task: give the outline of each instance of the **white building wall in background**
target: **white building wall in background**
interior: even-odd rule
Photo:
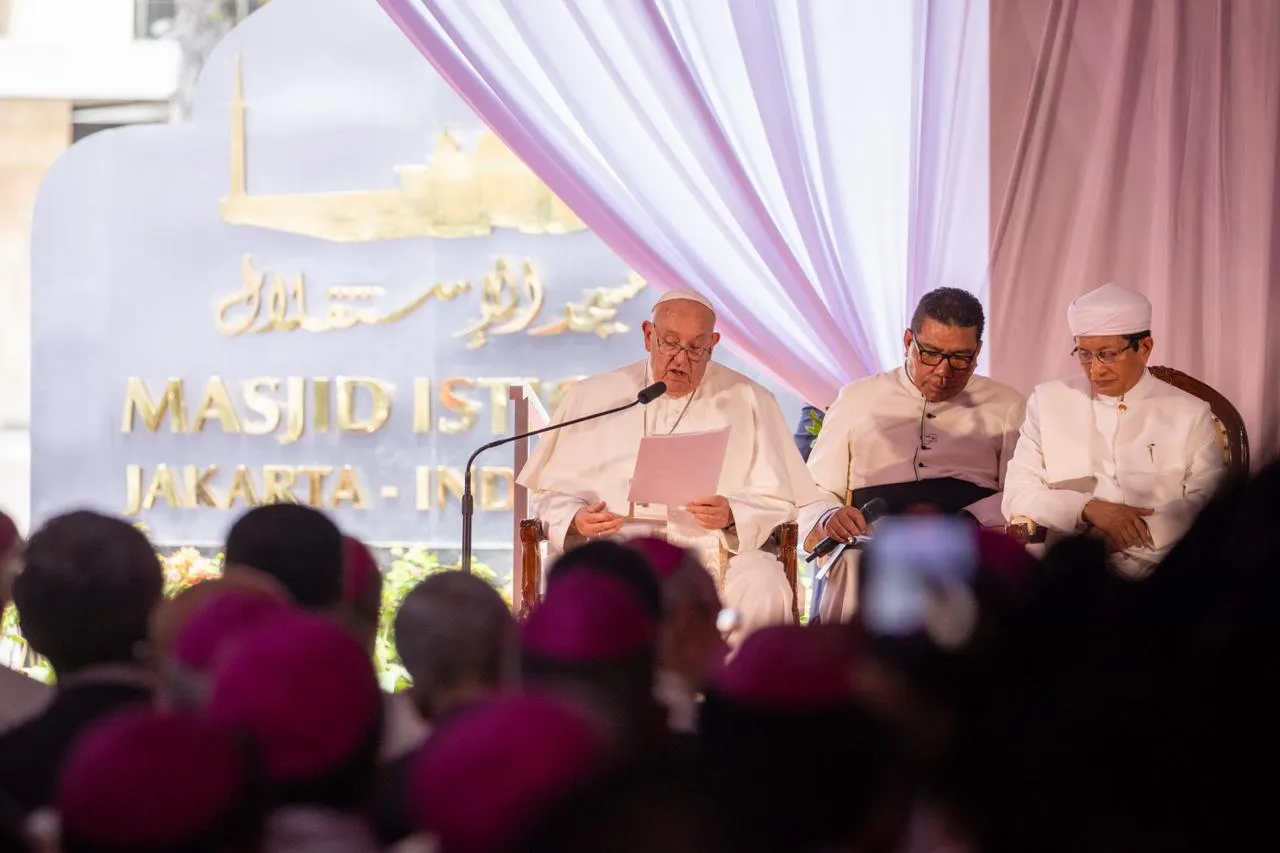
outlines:
[[[134,0],[9,0],[9,21],[0,38],[0,99],[60,99],[79,102],[167,101],[176,87],[180,58],[179,46],[167,40],[135,39],[137,8]]]
[[[40,385],[31,378],[29,252],[31,222],[36,193],[45,171],[78,134],[72,122],[106,125],[135,120],[125,117],[163,114],[176,87],[181,58],[178,46],[170,41],[137,37],[140,12],[152,11],[141,4],[149,0],[0,0],[0,508],[12,515],[24,531],[29,531],[30,473],[29,412],[32,389],[39,393]]]

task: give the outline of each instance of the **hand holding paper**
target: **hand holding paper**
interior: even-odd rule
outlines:
[[[580,535],[588,537],[611,536],[620,530],[624,521],[623,517],[607,510],[606,503],[602,501],[592,505],[585,506],[575,514],[572,524],[572,529]]]
[[[716,495],[728,445],[729,427],[721,429],[661,436],[645,436],[641,442],[630,487],[629,501],[643,504],[654,503],[672,507],[684,507],[699,499]]]
[[[701,527],[707,530],[719,530],[727,528],[733,524],[733,518],[732,509],[727,499],[719,495],[713,495],[708,497],[702,497],[692,502],[685,507]]]

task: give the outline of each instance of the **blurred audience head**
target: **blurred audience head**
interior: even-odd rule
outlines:
[[[383,582],[382,572],[371,549],[360,540],[348,535],[343,535],[343,576],[342,597],[339,613],[340,618],[368,650],[373,654],[381,617]]]
[[[0,611],[9,601],[10,585],[20,559],[23,544],[20,533],[10,516],[0,511]]]
[[[232,587],[210,596],[192,613],[178,633],[170,654],[161,661],[161,702],[171,707],[195,710],[203,708],[206,701],[211,677],[220,659],[241,635],[257,627],[294,613],[292,606],[284,597],[261,591]]]
[[[646,558],[661,585],[663,600],[663,616],[657,640],[657,665],[659,669],[677,673],[692,686],[700,688],[724,661],[728,648],[716,623],[723,606],[715,583],[694,552],[659,538],[647,537],[632,540],[627,544]]]
[[[350,633],[328,618],[298,613],[270,620],[242,633],[217,660],[205,713],[212,720],[247,732],[258,746],[273,805],[330,807],[342,810],[360,807],[369,795],[374,776],[382,722],[382,696],[370,657]]]
[[[517,628],[513,615],[497,591],[487,582],[467,572],[447,571],[431,575],[408,592],[395,617],[394,632],[397,651],[413,682],[411,689],[414,702],[424,717],[435,720],[462,705],[494,695],[514,680],[517,663]]]
[[[521,675],[523,683],[556,693],[580,703],[605,728],[615,746],[627,753],[642,749],[656,731],[661,715],[654,699],[654,644],[657,628],[651,611],[629,583],[604,572],[578,569],[550,586],[544,599],[525,622],[521,635]]]
[[[621,543],[609,540],[594,540],[574,548],[561,556],[552,564],[547,577],[547,593],[561,580],[582,571],[609,575],[619,580],[631,588],[656,623],[662,617],[663,595],[661,585],[641,553]]]
[[[148,621],[164,590],[161,563],[146,536],[128,522],[89,511],[78,511],[53,518],[32,535],[25,550],[23,571],[13,580],[12,595],[19,614],[21,629],[33,649],[47,658],[60,678],[97,664],[141,662],[147,658]]]
[[[725,822],[734,818],[719,807],[695,763],[661,758],[637,763],[629,763],[610,770],[548,811],[518,849],[527,853],[724,853],[734,851]]]
[[[825,849],[857,842],[866,845],[888,791],[898,752],[891,732],[861,705],[858,694],[858,661],[851,631],[841,626],[763,628],[747,636],[706,693],[699,729],[713,781],[711,787],[735,815],[735,850]],[[806,790],[807,810],[778,808],[798,780],[831,776],[833,768],[839,768],[840,784],[815,784]]]
[[[503,853],[514,848],[546,812],[590,782],[605,762],[606,750],[596,730],[574,710],[550,697],[521,693],[499,698],[452,718],[431,736],[413,762],[408,787],[409,811],[418,829],[435,837],[440,853]]]
[[[224,727],[193,715],[141,709],[122,712],[95,725],[77,740],[61,769],[56,799],[61,828],[61,849],[66,853],[130,853],[137,851],[185,851],[204,853],[237,853],[254,849],[260,829],[262,813],[249,749],[243,740]]]
[[[225,543],[225,573],[232,574],[245,567],[269,574],[281,583],[299,606],[309,610],[328,611],[337,608],[342,601],[344,576],[344,547],[342,535],[334,523],[318,510],[300,504],[278,503],[253,508],[241,516],[231,527]]]
[[[153,657],[160,666],[171,659],[177,639],[193,615],[213,599],[227,593],[254,593],[276,598],[284,602],[291,601],[286,590],[273,578],[262,573],[246,570],[196,583],[161,601],[154,611],[150,620],[149,637]]]

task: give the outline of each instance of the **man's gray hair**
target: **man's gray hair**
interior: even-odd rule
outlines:
[[[398,654],[414,683],[414,690],[420,698],[429,698],[434,691],[472,684],[499,686],[515,668],[516,621],[496,589],[483,580],[462,571],[446,571],[428,577],[408,593],[395,616],[394,633]]]

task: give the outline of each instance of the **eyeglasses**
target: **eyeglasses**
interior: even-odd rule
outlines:
[[[1127,349],[1137,349],[1136,344],[1130,343],[1117,350],[1101,350],[1096,353],[1081,349],[1078,347],[1072,350],[1072,355],[1076,357],[1081,365],[1090,365],[1095,358],[1100,363],[1108,365],[1114,363]]]
[[[914,337],[912,343],[916,350],[920,362],[927,366],[939,366],[945,358],[951,368],[957,371],[965,371],[972,368],[976,359],[976,354],[966,354],[948,353],[923,347]]]
[[[679,352],[684,352],[691,362],[699,362],[707,358],[711,351],[711,347],[695,346],[684,346],[675,341],[659,339],[656,344],[659,351],[673,360]]]

